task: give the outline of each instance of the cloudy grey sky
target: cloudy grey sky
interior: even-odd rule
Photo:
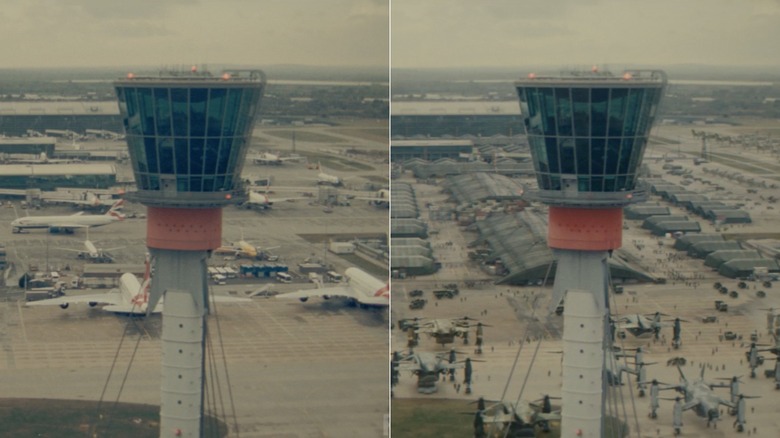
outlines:
[[[8,68],[80,66],[146,66],[235,63],[259,66],[278,64],[293,64],[339,66],[388,66],[389,0],[3,0],[0,9],[0,67]]]
[[[392,0],[392,67],[524,66],[533,65],[570,66],[652,64],[663,65],[689,63],[742,66],[759,65],[780,65],[778,46],[780,39],[780,1],[775,0],[426,0]]]

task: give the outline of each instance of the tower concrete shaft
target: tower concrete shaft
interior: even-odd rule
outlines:
[[[605,338],[606,317],[609,313],[607,296],[608,280],[607,251],[554,250],[557,265],[554,289],[565,295],[563,343],[563,371],[561,436],[600,438],[602,434],[602,420],[606,394],[605,361]]]
[[[180,251],[150,248],[156,271],[167,273],[154,279],[152,295],[159,298],[164,292],[165,300],[162,315],[162,335],[161,340],[162,356],[160,427],[160,437],[201,437],[203,405],[205,328],[208,311],[207,267],[206,263],[208,255],[207,251]]]

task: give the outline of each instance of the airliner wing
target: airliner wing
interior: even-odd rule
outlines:
[[[347,286],[336,286],[334,287],[320,288],[305,290],[301,290],[293,292],[280,294],[276,296],[277,298],[292,299],[296,298],[304,301],[311,297],[319,297],[323,298],[338,297],[343,297],[358,300],[359,298],[353,289]]]
[[[385,296],[378,295],[376,296],[366,296],[357,292],[354,288],[347,286],[337,286],[332,287],[304,290],[276,295],[277,298],[296,298],[302,301],[306,301],[311,297],[321,297],[326,299],[332,297],[338,297],[351,299],[360,304],[374,306],[389,306],[389,299]]]
[[[49,224],[50,229],[51,228],[71,228],[69,229],[76,228],[89,228],[89,226],[87,225],[71,222],[53,222]]]
[[[251,302],[252,300],[246,297],[237,297],[222,295],[218,295],[210,294],[210,300],[219,303],[234,303]]]
[[[108,305],[102,308],[105,311],[121,314],[146,315],[147,313],[146,308],[141,306],[130,304],[119,304],[115,305]],[[163,312],[163,303],[158,303],[154,310],[151,313],[155,314]]]
[[[118,289],[114,289],[109,292],[96,294],[65,296],[61,297],[30,302],[26,302],[24,306],[39,306],[62,305],[81,303],[119,305],[122,303],[120,294]]]

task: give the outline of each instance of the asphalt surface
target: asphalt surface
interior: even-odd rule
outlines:
[[[312,300],[303,303],[255,297],[251,303],[220,305],[208,321],[220,386],[209,388],[217,412],[227,411],[227,423],[233,422],[228,400],[232,398],[241,437],[383,436],[389,413],[387,311],[368,311],[347,306],[345,302]],[[13,208],[0,208],[0,229],[12,268],[7,274],[9,286],[0,291],[0,341],[3,349],[0,361],[0,385],[4,397],[29,397],[100,400],[104,400],[160,404],[160,315],[134,321],[86,306],[74,305],[65,310],[56,307],[23,307],[23,292],[12,286],[31,263],[44,269],[79,272],[84,261],[59,248],[82,249],[86,235],[78,230],[72,235],[49,234],[42,230],[13,235],[8,223],[23,212],[16,201]],[[223,214],[223,239],[227,245],[240,239],[269,250],[296,271],[299,262],[320,260],[341,272],[352,264],[326,251],[325,244],[312,243],[300,235],[313,233],[349,236],[358,233],[385,235],[388,229],[387,211],[361,202],[324,212],[322,206],[306,200],[280,203],[265,212],[226,207]],[[145,219],[128,219],[89,231],[89,239],[99,248],[120,248],[111,252],[117,263],[143,264],[145,252]],[[338,128],[336,143],[297,141],[298,152],[332,153],[342,158],[345,147],[387,150],[387,125],[367,124]],[[317,170],[308,169],[304,163],[272,167],[246,165],[243,171],[274,174],[274,190],[287,184],[317,194],[320,189],[310,177],[316,178]],[[265,286],[264,280],[233,280],[222,286],[212,286],[212,293],[239,294]],[[362,159],[362,164],[375,170],[344,170],[345,177],[354,172],[356,190],[361,187],[359,174],[387,178],[387,163]],[[314,286],[302,279],[287,285],[272,283],[272,290],[281,292]],[[279,151],[261,129],[256,134],[257,150]],[[64,206],[29,211],[31,215],[71,214],[74,210]],[[237,265],[247,261],[213,257],[211,265]],[[143,205],[126,205],[125,212],[145,213]],[[309,128],[314,132],[327,132],[329,128]],[[349,137],[349,129],[356,129],[357,137]]]
[[[445,347],[436,344],[432,338],[422,335],[417,351],[446,352],[455,347],[460,360],[469,357],[482,361],[474,363],[473,394],[466,395],[461,371],[455,382],[441,381],[435,394],[424,395],[417,392],[415,376],[403,371],[393,396],[401,398],[447,398],[463,400],[463,412],[474,410],[472,402],[481,396],[489,400],[535,400],[546,394],[560,397],[561,383],[562,317],[546,314],[552,288],[539,286],[513,287],[492,285],[489,281],[497,279],[466,259],[466,245],[477,237],[476,233],[463,230],[453,223],[430,221],[430,228],[439,231],[429,238],[443,269],[431,276],[394,281],[392,315],[391,350],[406,350],[408,336],[397,328],[397,322],[405,317],[450,318],[469,316],[490,325],[485,328],[483,354],[475,354],[473,330],[470,345],[463,345],[460,339]],[[658,341],[628,337],[621,342],[623,348],[647,347],[644,362],[655,362],[647,370],[647,377],[676,385],[680,379],[677,369],[666,365],[668,359],[680,356],[688,360],[683,370],[690,380],[697,379],[704,364],[706,380],[741,376],[743,394],[762,397],[748,400],[746,436],[776,437],[780,426],[776,407],[780,394],[774,387],[774,381],[763,376],[764,369],[775,365],[772,360],[757,369],[757,378],[750,378],[745,356],[751,333],[756,332],[761,343],[772,343],[767,329],[765,308],[780,306],[779,283],[762,299],[754,293],[764,287],[750,282],[737,298],[724,297],[712,287],[717,280],[736,290],[738,281],[724,278],[703,265],[703,261],[673,250],[673,237],[659,238],[640,228],[641,221],[626,221],[622,247],[646,270],[655,276],[668,279],[666,284],[625,285],[625,293],[615,296],[611,306],[617,316],[658,311],[685,319],[682,326],[682,345],[678,351],[671,348],[672,328],[664,328]],[[717,199],[742,203],[754,220],[753,224],[716,226],[696,217],[705,231],[760,233],[777,231],[778,215],[767,197],[780,195],[778,189],[759,189],[757,193],[749,193],[750,186],[703,172],[705,165],[693,166],[693,159],[701,150],[701,141],[691,136],[690,127],[661,126],[652,134],[682,142],[675,145],[649,145],[644,163],[669,181],[680,183],[683,177],[667,175],[662,168],[664,157],[673,157],[674,162],[724,187],[721,191],[695,181],[689,188]],[[613,404],[628,413],[631,436],[652,437],[672,437],[672,401],[662,401],[657,420],[648,419],[650,397],[638,397],[634,376],[630,382],[609,396]],[[683,415],[684,426],[681,437],[722,437],[738,435],[732,426],[734,419],[725,409],[716,429],[706,427],[706,420],[687,410]],[[407,175],[408,181],[414,183],[421,212],[426,202],[442,206],[446,199],[437,186],[417,183]],[[745,160],[777,164],[778,158],[767,151],[737,150]],[[451,282],[459,283],[460,293],[453,299],[435,299],[432,290]],[[422,289],[428,302],[422,310],[409,310],[407,291]],[[706,126],[704,130],[723,134],[754,133],[762,127],[748,126],[743,128]],[[713,301],[721,299],[729,304],[729,312],[716,312]],[[721,335],[730,329],[743,338],[735,341],[721,340]],[[711,315],[719,317],[717,323],[703,323],[702,318]],[[725,399],[729,398],[728,388],[713,390]],[[649,202],[669,205],[655,196]],[[663,391],[662,396],[674,397],[674,391]],[[473,287],[464,286],[466,280],[477,281]],[[682,212],[674,206],[671,214]],[[716,151],[726,147],[713,145]]]

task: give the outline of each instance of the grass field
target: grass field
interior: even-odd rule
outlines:
[[[474,434],[473,422],[476,405],[463,400],[441,399],[391,399],[391,437],[397,438],[437,437],[444,438],[472,438]],[[624,437],[629,435],[629,428],[612,417],[607,417],[604,422],[605,430],[604,436],[617,436],[612,434],[612,428],[622,428]],[[544,433],[538,426],[536,430],[536,438],[560,438],[560,424],[556,421],[551,421],[552,430]],[[503,437],[502,430],[488,430],[488,437]]]
[[[94,436],[118,438],[159,438],[159,406],[121,403],[104,403],[101,407],[102,418],[98,414],[98,401],[35,399],[0,399],[0,436],[7,437],[82,438],[88,436]],[[219,420],[216,424],[212,417],[205,421],[204,436],[223,437],[227,435],[226,425]]]
[[[391,399],[391,437],[397,438],[435,437],[444,438],[470,438],[474,437],[473,416],[467,413],[476,410],[475,405],[470,405],[467,401],[461,400],[437,399]]]

